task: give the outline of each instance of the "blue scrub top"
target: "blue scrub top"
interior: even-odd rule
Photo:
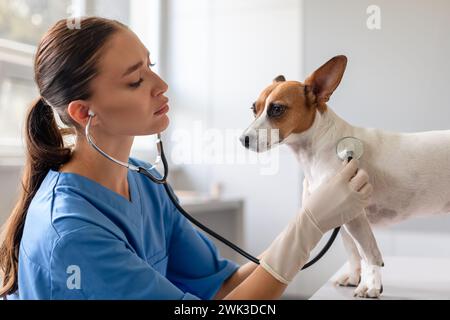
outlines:
[[[191,224],[173,205],[162,186],[133,171],[128,170],[128,179],[131,201],[119,194],[84,176],[50,170],[46,176],[29,206],[19,253],[18,292],[6,298],[13,299],[212,299],[226,279],[240,266],[232,261],[222,258],[213,242],[201,232],[194,228]],[[131,163],[149,168],[149,164],[130,157]],[[153,174],[160,177],[158,171],[152,170]]]

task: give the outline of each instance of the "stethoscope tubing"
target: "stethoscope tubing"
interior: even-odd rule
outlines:
[[[162,184],[171,201],[181,214],[186,217],[189,221],[202,230],[206,232],[235,251],[249,260],[257,264],[260,264],[260,260],[244,250],[235,244],[204,225],[193,217],[180,205],[176,196],[167,181],[169,170],[168,163],[164,151],[163,144],[159,133],[158,135],[157,142],[158,153],[159,154],[157,162],[161,159],[164,169],[164,173],[162,177],[158,178],[153,175],[146,169],[140,166],[136,166],[132,164],[123,162],[110,156],[96,145],[90,134],[90,130],[91,120],[95,114],[89,112],[89,118],[85,129],[85,133],[88,143],[103,156],[119,165],[120,165],[144,175],[157,184]],[[303,266],[301,270],[308,268],[317,262],[329,250],[336,238],[340,230],[340,227],[336,227],[327,242],[320,252],[311,260]],[[152,168],[156,167],[156,163],[151,167]]]

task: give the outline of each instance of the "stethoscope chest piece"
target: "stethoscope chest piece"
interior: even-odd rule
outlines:
[[[361,140],[357,138],[348,136],[349,137],[344,137],[340,139],[336,145],[336,153],[339,159],[343,161],[349,158],[350,157],[356,159],[360,159],[363,154],[364,150],[363,144]]]

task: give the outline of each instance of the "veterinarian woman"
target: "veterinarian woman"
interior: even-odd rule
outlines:
[[[314,191],[304,202],[303,207],[284,230],[260,256],[261,264],[248,263],[242,266],[222,258],[211,240],[193,227],[174,207],[162,186],[103,157],[86,142],[84,130],[88,120],[88,110],[93,111],[91,134],[104,151],[121,161],[148,166],[140,160],[129,157],[134,136],[155,134],[164,131],[169,123],[165,96],[168,86],[152,69],[148,51],[135,34],[119,22],[96,17],[82,18],[80,29],[68,28],[65,20],[58,21],[42,38],[35,57],[35,78],[41,97],[35,101],[26,118],[27,161],[24,171],[22,193],[4,229],[1,246],[0,259],[3,281],[0,294],[8,299],[278,299],[289,283],[307,260],[311,251],[325,232],[350,220],[359,214],[368,201],[372,188],[364,171],[358,170],[358,162],[352,160],[334,177]],[[74,148],[65,146],[63,136],[71,132],[77,136]],[[55,121],[53,110],[72,131],[59,129]]]

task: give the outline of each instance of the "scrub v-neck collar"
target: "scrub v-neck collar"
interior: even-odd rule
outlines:
[[[64,185],[72,185],[80,188],[80,183],[82,184],[81,187],[87,187],[85,188],[93,187],[98,188],[100,192],[96,193],[95,196],[97,198],[101,198],[107,202],[111,202],[112,198],[117,200],[117,202],[127,207],[138,209],[140,208],[140,196],[138,190],[138,186],[133,173],[131,170],[128,170],[127,175],[128,185],[130,200],[129,200],[122,195],[106,187],[94,180],[85,176],[76,173],[68,172],[61,172],[50,169],[54,174],[59,175],[59,184]]]

